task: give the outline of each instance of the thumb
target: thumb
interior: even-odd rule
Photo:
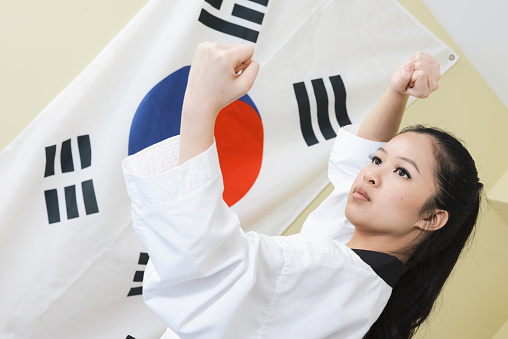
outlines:
[[[414,69],[414,65],[411,61],[404,65],[403,69],[402,67],[401,76],[404,81],[406,81],[406,84],[410,82]]]
[[[391,80],[391,85],[392,89],[398,92],[405,94],[407,91],[407,89],[412,87],[411,79],[414,71],[415,66],[412,62],[408,62],[397,69],[393,74]]]

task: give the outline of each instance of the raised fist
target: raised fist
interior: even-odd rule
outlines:
[[[259,69],[259,64],[251,59],[255,49],[249,45],[228,45],[212,42],[201,43],[197,48],[190,71],[185,100],[190,100],[201,105],[205,105],[217,113],[222,108],[247,93],[253,84]]]
[[[408,94],[418,98],[427,98],[430,94],[432,92],[438,88],[438,82],[441,75],[439,63],[431,56],[423,52],[416,52],[409,61],[397,69],[391,76],[391,88],[396,91],[403,94]]]

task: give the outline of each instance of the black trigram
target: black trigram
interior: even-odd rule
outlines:
[[[259,30],[252,29],[238,24],[233,23],[225,19],[226,16],[231,16],[245,20],[260,26],[262,25],[265,13],[259,11],[255,9],[235,3],[230,15],[223,10],[221,12],[223,18],[220,18],[212,14],[205,9],[202,9],[198,20],[205,25],[217,31],[243,39],[252,42],[256,43],[259,35]],[[223,0],[204,0],[214,8],[221,11]],[[248,0],[248,1],[267,7],[269,0]]]
[[[58,193],[57,188],[44,191],[49,224],[61,222]],[[81,188],[85,209],[86,215],[94,214],[99,212],[94,188],[92,179],[81,182]],[[64,187],[65,204],[68,220],[80,217],[79,213],[77,201],[76,184]],[[62,174],[75,172],[71,144],[71,139],[62,142],[60,153],[60,165]],[[82,170],[91,166],[91,145],[89,135],[84,135],[77,138],[81,167]],[[55,164],[57,149],[56,145],[45,147],[46,160],[46,164],[44,176],[46,178],[55,175]]]
[[[293,84],[299,111],[300,126],[304,140],[310,146],[319,143],[314,132],[312,125],[310,99],[304,82],[301,82]],[[336,137],[336,134],[331,124],[329,116],[329,102],[326,87],[323,79],[316,79],[311,81],[316,103],[318,125],[321,133],[326,140]],[[335,114],[339,126],[343,126],[351,124],[346,107],[346,90],[340,75],[329,77],[329,79],[333,90]]]
[[[141,252],[139,257],[138,264],[141,265],[147,265],[149,258],[149,257],[148,253],[142,252]],[[134,287],[129,290],[128,297],[134,296],[143,294],[142,293],[142,286],[138,286],[140,287]],[[134,277],[133,282],[138,282],[142,283],[144,275],[144,271],[136,271]]]

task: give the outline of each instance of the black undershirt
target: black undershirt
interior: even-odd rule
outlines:
[[[398,280],[407,270],[407,266],[401,261],[397,258],[391,255],[385,253],[373,251],[357,249],[352,249],[360,258],[374,270],[374,272],[390,286],[393,288]]]

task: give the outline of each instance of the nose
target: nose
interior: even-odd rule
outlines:
[[[375,187],[378,187],[380,184],[380,178],[378,174],[374,171],[369,171],[364,174],[364,181],[371,185]]]

